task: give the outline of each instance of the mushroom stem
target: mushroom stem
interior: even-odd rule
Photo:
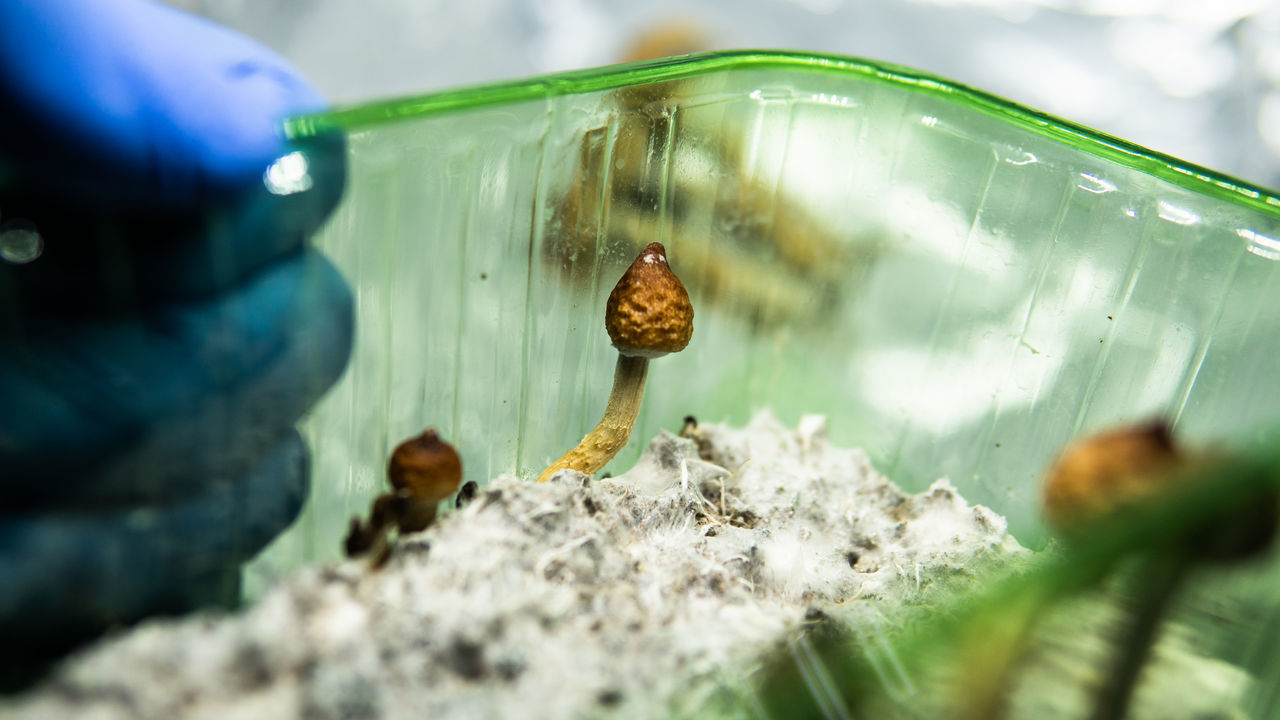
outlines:
[[[1106,677],[1101,687],[1090,720],[1121,720],[1125,717],[1138,682],[1140,673],[1158,638],[1160,622],[1165,618],[1172,600],[1190,568],[1186,558],[1177,552],[1157,551],[1148,558],[1141,570],[1137,585],[1137,605],[1128,622],[1111,671]]]
[[[537,481],[546,482],[559,470],[570,469],[590,475],[604,467],[627,443],[639,413],[649,362],[648,358],[620,354],[616,365],[613,387],[603,416],[595,428],[588,433],[578,445],[542,472]]]
[[[560,469],[572,469],[589,475],[600,469],[626,445],[638,416],[649,360],[684,349],[689,343],[693,329],[693,309],[684,286],[671,270],[661,243],[653,242],[646,247],[624,273],[607,298],[605,313],[605,328],[613,345],[619,352],[613,387],[604,416],[594,429],[574,448],[540,474],[537,482],[545,482]]]

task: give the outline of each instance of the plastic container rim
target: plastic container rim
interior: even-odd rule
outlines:
[[[442,91],[367,104],[288,119],[285,123],[285,135],[293,140],[336,129],[349,132],[384,124],[525,101],[609,90],[738,70],[788,70],[861,79],[903,87],[966,107],[1092,155],[1147,174],[1192,191],[1257,211],[1280,221],[1280,196],[1275,191],[1187,162],[945,78],[898,65],[845,56],[776,50],[734,50],[701,53],[655,60],[572,71]]]

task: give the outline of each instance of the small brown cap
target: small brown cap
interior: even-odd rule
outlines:
[[[683,55],[709,49],[710,43],[705,30],[692,19],[667,19],[667,20],[640,32],[633,37],[620,58],[622,62],[634,62]]]
[[[686,289],[669,267],[663,245],[655,242],[645,248],[623,275],[609,296],[606,309],[605,325],[613,344],[622,355],[653,358],[684,349],[690,341],[693,330],[693,309]]]
[[[389,461],[387,472],[390,483],[397,490],[405,490],[417,498],[431,502],[437,502],[451,496],[456,490],[461,481],[462,471],[460,458],[452,446],[440,440],[434,429],[428,429],[418,436],[405,441],[395,448]]]
[[[1106,517],[1119,510],[1140,504],[1167,491],[1168,475],[1182,462],[1167,426],[1160,422],[1107,431],[1087,438],[1068,447],[1056,461],[1046,478],[1043,490],[1046,521],[1060,531],[1069,534],[1075,529]]]

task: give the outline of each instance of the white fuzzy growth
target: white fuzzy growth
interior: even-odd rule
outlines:
[[[385,568],[371,573],[363,561],[310,570],[278,588],[243,615],[150,623],[67,664],[48,686],[0,710],[14,717],[295,717],[466,718],[694,715],[732,667],[746,667],[802,621],[808,609],[858,601],[871,617],[923,597],[935,575],[954,575],[983,555],[1023,556],[997,514],[967,505],[944,480],[918,496],[907,495],[872,470],[863,452],[830,447],[822,417],[806,417],[794,431],[763,414],[742,430],[704,424],[695,441],[664,434],[655,439],[630,473],[595,482],[569,471],[539,485],[511,477],[498,477],[463,510],[448,514],[423,536],[401,543]]]

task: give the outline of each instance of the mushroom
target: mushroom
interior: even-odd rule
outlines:
[[[1080,541],[1094,531],[1107,531],[1107,521],[1125,521],[1125,514],[1153,504],[1172,493],[1190,490],[1193,482],[1204,482],[1219,459],[1208,453],[1186,453],[1175,445],[1168,424],[1156,422],[1108,431],[1080,441],[1063,452],[1046,477],[1043,490],[1046,520],[1068,541]],[[1166,546],[1146,548],[1132,584],[1133,609],[1127,626],[1121,633],[1116,657],[1098,690],[1092,719],[1115,720],[1125,718],[1140,672],[1159,634],[1159,625],[1188,572],[1201,563],[1230,561],[1251,557],[1270,545],[1278,526],[1275,490],[1267,488],[1180,527]]]
[[[378,496],[373,502],[368,523],[362,523],[359,518],[352,518],[344,545],[347,555],[353,557],[373,551],[375,567],[382,565],[389,553],[386,534],[393,524],[403,534],[420,531],[429,526],[436,516],[439,502],[452,496],[461,482],[462,471],[460,458],[452,446],[441,440],[434,429],[427,429],[421,434],[403,442],[396,447],[388,461],[387,476],[393,490]]]
[[[1178,447],[1167,424],[1159,421],[1117,428],[1088,437],[1067,448],[1050,469],[1043,486],[1045,519],[1063,538],[1074,541],[1096,530],[1100,523],[1156,502],[1175,493],[1190,490],[1198,477],[1203,483],[1204,471],[1223,459],[1207,451],[1186,451]],[[1275,499],[1268,495],[1231,504],[1222,515],[1215,514],[1185,528],[1186,551],[1197,560],[1225,560],[1245,558],[1268,546],[1277,526]]]
[[[1053,464],[1043,484],[1043,502],[1046,521],[1060,533],[1069,536],[1116,512],[1159,496],[1169,472],[1177,468],[1181,459],[1167,425],[1160,421],[1140,425],[1117,428],[1088,437],[1068,447]]]
[[[558,471],[568,468],[589,475],[603,468],[626,444],[634,427],[641,403],[649,360],[684,349],[689,343],[693,330],[693,310],[687,291],[668,265],[664,245],[656,242],[648,244],[622,276],[610,294],[606,305],[605,326],[613,345],[618,351],[613,387],[603,417],[578,445],[541,473],[537,482],[546,482]]]

